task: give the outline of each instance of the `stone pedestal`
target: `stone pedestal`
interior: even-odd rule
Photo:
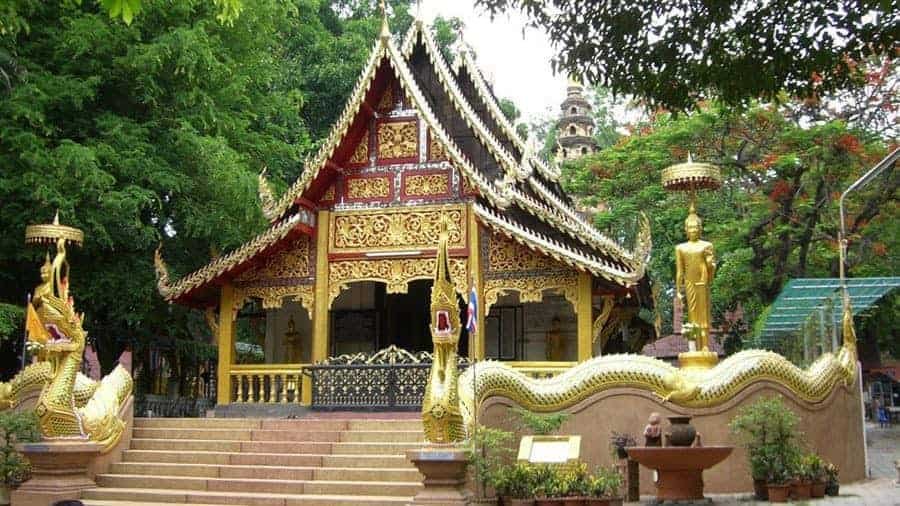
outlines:
[[[637,461],[630,459],[620,459],[617,464],[617,469],[624,479],[624,498],[626,502],[632,502],[639,501],[639,465]]]
[[[710,468],[722,461],[731,454],[733,447],[713,446],[710,447],[664,447],[660,448],[640,447],[629,448],[629,457],[649,468],[657,471],[656,487],[657,491],[657,502],[672,501],[704,501],[703,490],[704,486],[702,476],[703,470]]]
[[[420,449],[407,451],[407,458],[412,461],[424,478],[423,483],[424,487],[413,499],[410,505],[468,506],[470,502],[469,495],[465,490],[467,459],[464,451],[453,445],[435,445]]]
[[[32,464],[32,478],[13,491],[11,498],[13,504],[17,506],[48,506],[57,501],[80,499],[82,490],[95,487],[95,482],[88,477],[87,470],[88,464],[99,455],[101,445],[86,440],[70,441],[49,441],[16,445],[16,449],[22,453]]]

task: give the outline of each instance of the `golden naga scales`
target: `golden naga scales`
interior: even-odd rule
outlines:
[[[78,229],[60,224],[58,214],[51,224],[30,225],[26,229],[26,244],[55,245],[56,252],[52,262],[48,253],[44,264],[41,268],[41,280],[26,308],[26,328],[29,344],[37,349],[38,361],[25,367],[9,383],[0,383],[0,409],[15,409],[21,401],[36,391],[40,392],[34,410],[38,417],[40,430],[44,439],[83,439],[100,443],[104,452],[114,448],[125,429],[124,421],[118,415],[132,392],[133,382],[129,373],[120,365],[99,382],[94,382],[80,373],[87,333],[82,329],[83,315],[75,312],[74,302],[69,293],[70,280],[66,251],[66,244],[80,245],[83,241],[83,233]]]

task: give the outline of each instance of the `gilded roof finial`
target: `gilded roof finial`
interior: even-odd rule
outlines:
[[[380,37],[385,40],[389,39],[391,37],[391,33],[389,27],[387,15],[387,8],[385,0],[380,0],[380,6],[382,17],[382,23]]]

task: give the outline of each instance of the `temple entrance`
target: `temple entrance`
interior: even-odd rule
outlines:
[[[336,298],[332,305],[330,313],[330,339],[329,356],[335,356],[351,353],[371,353],[392,345],[414,353],[433,350],[429,327],[432,280],[416,280],[409,283],[407,294],[386,293],[386,284],[366,281],[353,283]],[[463,329],[460,336],[459,353],[464,356],[468,353],[468,333]],[[466,306],[459,299],[461,322],[465,325]]]

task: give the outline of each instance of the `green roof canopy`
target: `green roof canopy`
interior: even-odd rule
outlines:
[[[834,320],[830,324],[840,324],[842,303],[839,278],[801,278],[790,280],[785,286],[774,303],[759,337],[764,341],[769,341],[782,335],[798,331],[810,317],[827,314]],[[854,316],[868,309],[885,295],[894,289],[900,287],[900,277],[846,278],[847,286]]]

